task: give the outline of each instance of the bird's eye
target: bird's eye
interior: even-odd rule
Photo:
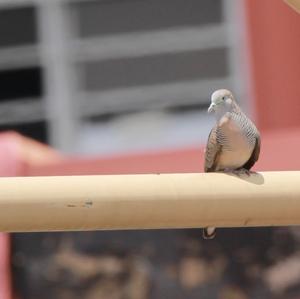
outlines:
[[[224,96],[223,95],[222,100],[225,100],[227,98]]]

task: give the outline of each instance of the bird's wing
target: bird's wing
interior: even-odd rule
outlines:
[[[205,154],[205,162],[204,171],[207,172],[212,172],[216,170],[216,165],[217,165],[222,146],[221,145],[218,141],[217,139],[218,129],[218,125],[216,124],[212,129],[209,135],[206,147]]]
[[[250,170],[256,162],[258,160],[260,152],[260,145],[261,143],[259,133],[256,138],[255,146],[253,150],[252,154],[248,161],[244,164],[243,168]]]

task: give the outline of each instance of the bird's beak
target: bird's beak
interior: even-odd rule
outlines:
[[[210,113],[214,111],[215,111],[216,104],[215,103],[211,103],[211,104],[208,109],[208,113]]]

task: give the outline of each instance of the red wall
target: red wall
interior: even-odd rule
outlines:
[[[70,157],[43,165],[31,164],[27,164],[26,168],[23,173],[28,176],[53,175],[71,175],[104,174],[131,174],[150,173],[203,172],[204,160],[204,149],[200,147],[178,150],[169,150],[156,152],[135,154],[108,158],[90,158]],[[295,159],[298,155],[300,147],[300,128],[296,129],[284,130],[279,130],[271,132],[263,132],[262,137],[262,148],[259,162],[254,166],[254,170],[262,171],[285,170],[300,170],[300,159]]]
[[[58,153],[46,146],[13,132],[0,133],[0,176],[24,176],[28,172],[28,168],[31,167],[45,166],[52,163],[61,161],[62,159]],[[10,234],[0,233],[0,299],[11,299],[16,297],[13,294],[11,278]]]
[[[281,0],[245,0],[245,5],[246,11],[249,42],[250,63],[252,70],[252,78],[258,123],[260,129],[274,129],[295,126],[300,126],[300,14],[298,14],[288,6]]]

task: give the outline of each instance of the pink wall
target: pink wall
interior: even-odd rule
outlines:
[[[270,129],[285,128],[293,126],[300,126],[300,14],[298,14],[288,6],[281,0],[245,0],[245,3],[249,41],[250,64],[252,69],[252,80],[254,88],[253,93],[255,97],[258,124],[261,129]]]

